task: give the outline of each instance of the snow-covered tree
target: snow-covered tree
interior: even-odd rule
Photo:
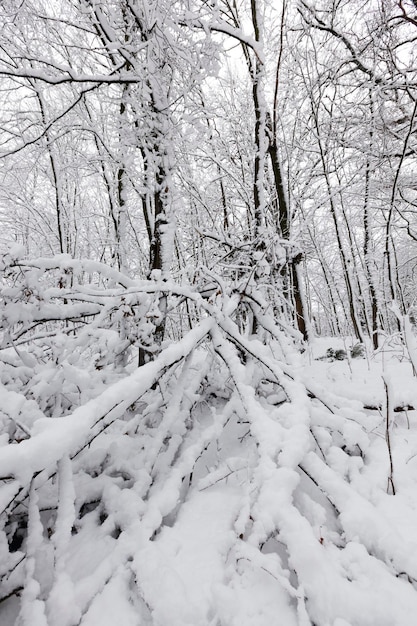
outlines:
[[[4,221],[0,299],[0,622],[12,626],[142,626],[298,626],[411,626],[417,609],[416,472],[415,416],[417,347],[401,277],[407,272],[393,262],[402,238],[401,223],[413,245],[411,181],[414,120],[411,58],[394,52],[414,33],[414,5],[400,2],[384,12],[369,1],[353,15],[345,2],[291,3],[182,0],[74,0],[5,2],[1,4],[0,54],[2,151],[1,210]],[[356,332],[357,338],[314,339],[308,327],[308,309],[335,334]],[[398,328],[405,342],[387,334],[384,347],[374,352],[382,323]],[[373,39],[367,20],[378,26],[384,46]],[[395,117],[404,107],[405,122]],[[378,197],[391,199],[378,208]]]

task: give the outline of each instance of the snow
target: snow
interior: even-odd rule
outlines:
[[[364,22],[335,4],[331,15],[308,4],[284,2],[94,2],[4,2],[5,24],[0,62],[4,84],[1,203],[5,240],[17,239],[0,260],[0,626],[413,626],[417,621],[417,348],[413,317],[385,301],[400,284],[404,311],[413,298],[413,224],[408,222],[415,188],[407,161],[417,104],[407,114],[407,99],[413,100],[411,71],[393,78],[348,82],[375,76],[360,59],[375,56],[378,74],[388,51],[392,70],[402,45],[411,46],[414,21],[400,3],[381,3],[385,11],[366,16],[384,35],[354,54]],[[321,327],[346,328],[350,312],[359,337],[375,322],[367,317],[378,301],[379,350],[348,337],[313,339],[306,319],[310,345],[292,325],[299,314],[297,294]],[[245,77],[218,61],[236,58],[237,51],[250,73]],[[55,246],[116,264],[52,254]],[[33,248],[52,257],[24,258]],[[282,164],[273,154],[279,137]],[[333,219],[337,242],[325,219]],[[363,128],[359,151],[352,149]],[[367,210],[379,216],[373,225]],[[288,191],[291,207],[282,206]]]
[[[166,345],[158,357],[139,368],[129,367],[100,381],[93,395],[67,414],[46,418],[36,402],[3,385],[0,390],[4,403],[4,425],[21,420],[26,431],[24,440],[2,441],[0,460],[0,495],[5,524],[10,518],[14,531],[5,526],[1,537],[2,571],[0,580],[4,601],[0,603],[0,624],[41,626],[109,626],[117,622],[131,626],[268,626],[282,624],[286,626],[413,626],[417,612],[417,494],[417,387],[408,355],[389,351],[338,361],[324,355],[334,340],[323,340],[302,355],[296,352],[286,338],[264,345],[258,338],[241,335],[231,318],[238,302],[232,296],[221,303],[199,302],[209,315],[180,341]],[[70,364],[63,355],[62,380],[79,386],[83,383],[77,358]],[[37,373],[38,399],[47,392],[48,368]],[[387,414],[393,463],[394,496],[389,487],[390,467],[386,434]],[[24,535],[13,553],[8,550],[7,532],[10,540],[18,530]],[[282,332],[266,317],[259,316],[275,339]],[[27,528],[18,524],[16,513],[27,519]],[[13,366],[5,358],[4,371]]]
[[[149,389],[164,369],[180,358],[184,356],[206,335],[211,324],[208,319],[186,337],[184,341],[169,346],[161,359],[149,363],[126,378],[108,387],[101,395],[75,410],[72,414],[59,419],[39,418],[34,425],[31,438],[16,445],[3,446],[0,462],[0,476],[6,477],[13,476],[23,484],[28,481],[33,474],[51,466],[66,454],[73,454],[83,446],[92,428],[98,424],[102,427],[105,423],[110,423],[120,415],[142,394]]]
[[[233,523],[239,501],[239,494],[232,489],[222,490],[215,488],[207,492],[196,492],[183,506],[174,526],[164,528],[156,541],[151,543],[136,555],[133,566],[151,605],[155,607],[153,613],[153,624],[160,626],[169,622],[174,626],[199,626],[205,624],[214,623],[215,588],[223,582],[228,553],[234,541]]]
[[[129,586],[129,579],[132,574],[124,568],[120,568],[109,581],[104,588],[94,599],[90,607],[81,622],[81,626],[113,626],[118,623],[123,623],[123,626],[139,626],[144,623],[139,612],[132,603],[127,590]]]

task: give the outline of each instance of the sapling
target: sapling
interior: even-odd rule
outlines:
[[[394,468],[391,444],[390,431],[391,426],[391,422],[392,400],[391,401],[392,392],[390,386],[390,382],[386,375],[383,375],[383,379],[385,392],[386,402],[385,411],[386,409],[385,422],[385,437],[389,458],[389,463],[390,469],[388,479],[387,489],[387,493],[396,494],[396,491],[394,481]]]

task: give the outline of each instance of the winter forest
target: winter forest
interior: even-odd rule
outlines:
[[[1,0],[0,13],[0,626],[416,626],[417,612],[417,0]]]

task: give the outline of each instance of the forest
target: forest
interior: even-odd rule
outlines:
[[[417,600],[417,0],[1,0],[0,13],[0,626],[416,626]]]

